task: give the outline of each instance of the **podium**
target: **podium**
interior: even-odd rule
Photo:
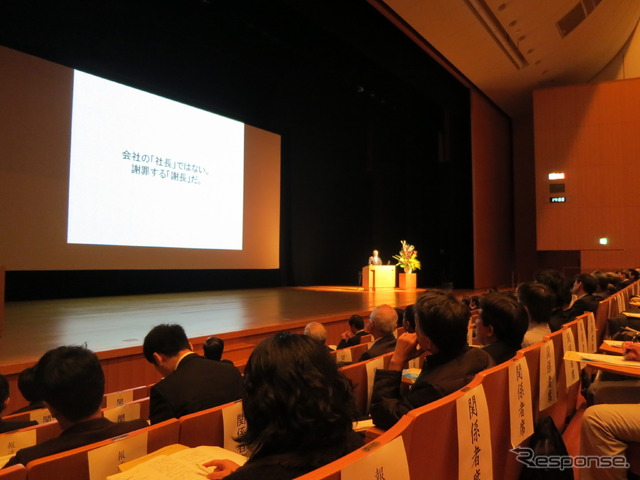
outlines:
[[[362,285],[364,290],[371,290],[395,288],[396,282],[396,265],[369,265],[362,268]]]

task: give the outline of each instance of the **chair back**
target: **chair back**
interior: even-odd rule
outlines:
[[[191,447],[196,447],[202,445],[218,446],[223,447],[224,443],[224,433],[223,410],[235,404],[237,402],[232,402],[215,407],[183,416],[179,419],[180,425],[179,443]]]
[[[177,419],[171,419],[118,437],[106,440],[31,461],[27,466],[29,480],[71,479],[76,480],[90,480],[89,473],[89,467],[88,452],[97,448],[109,445],[122,440],[147,433],[147,454],[169,445],[178,443],[180,426]],[[126,458],[131,461],[134,458]]]

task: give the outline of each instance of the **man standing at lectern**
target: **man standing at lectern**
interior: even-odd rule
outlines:
[[[378,250],[373,250],[373,255],[369,257],[368,264],[371,265],[382,265],[382,260],[380,259]]]

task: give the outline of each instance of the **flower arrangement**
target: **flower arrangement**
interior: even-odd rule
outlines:
[[[398,255],[394,255],[393,258],[399,262],[395,266],[400,266],[410,273],[412,269],[413,270],[417,270],[421,268],[421,264],[417,257],[418,252],[413,245],[409,245],[405,240],[401,240],[402,248]]]

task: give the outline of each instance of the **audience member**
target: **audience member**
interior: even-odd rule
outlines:
[[[558,270],[548,269],[537,272],[534,277],[535,281],[546,285],[550,287],[554,294],[556,299],[555,307],[552,311],[549,322],[549,326],[552,332],[559,330],[565,324],[574,320],[575,316],[571,313],[572,296],[570,284]]]
[[[620,279],[619,288],[620,289],[622,289],[628,286],[632,283],[632,281],[630,277],[630,271],[627,269],[621,269],[623,270],[619,270],[618,274]]]
[[[147,422],[143,419],[114,423],[103,417],[100,409],[104,393],[105,377],[100,363],[96,355],[85,347],[75,346],[62,346],[45,353],[35,366],[35,377],[46,406],[57,420],[62,430],[59,437],[19,450],[5,466],[10,466],[20,463],[26,466],[30,461],[124,434],[147,426]]]
[[[572,289],[573,293],[577,296],[577,299],[572,306],[570,310],[572,316],[579,316],[586,312],[592,312],[596,314],[601,298],[594,295],[594,293],[597,287],[597,281],[592,275],[585,273],[581,273],[576,276]]]
[[[620,284],[622,280],[621,277],[617,273],[613,272],[607,272],[606,274],[609,279],[609,290],[610,294],[614,294],[615,293],[621,289]]]
[[[520,285],[517,290],[518,301],[524,306],[527,312],[529,321],[529,326],[522,343],[522,347],[524,348],[543,340],[545,336],[551,333],[549,322],[551,315],[556,303],[556,298],[550,287],[544,284],[536,282],[528,282]]]
[[[223,362],[233,364],[230,360],[221,359],[224,352],[224,341],[220,338],[215,336],[211,336],[206,339],[203,343],[203,349],[204,357],[210,360]]]
[[[295,478],[335,460],[362,446],[362,438],[352,430],[352,422],[358,418],[350,384],[337,369],[335,361],[319,343],[303,335],[295,335],[284,332],[269,338],[258,344],[248,360],[244,376],[243,409],[247,427],[239,439],[240,444],[252,453],[245,465],[241,467],[227,460],[214,460],[204,464],[218,468],[207,477],[212,479],[245,480],[261,479],[278,480],[287,480]]]
[[[176,324],[155,326],[146,336],[143,343],[143,352],[146,359],[155,366],[158,372],[165,377],[150,388],[150,420],[153,424],[234,401],[240,398],[242,381],[241,375],[237,368],[227,362],[213,362],[194,353],[183,328]]]
[[[393,351],[396,344],[396,339],[394,334],[397,324],[397,314],[394,308],[387,305],[380,305],[371,312],[367,325],[367,332],[371,334],[374,340],[370,348],[361,355],[359,361],[367,360]]]
[[[304,331],[304,335],[308,336],[313,339],[317,341],[330,351],[334,349],[326,345],[327,333],[325,326],[321,323],[317,322],[309,322],[305,327]]]
[[[610,287],[609,279],[608,275],[604,273],[599,271],[592,272],[592,274],[596,280],[597,285],[594,294],[604,300],[612,294],[609,287]]]
[[[348,319],[349,329],[341,334],[342,338],[337,346],[338,349],[341,349],[354,346],[359,344],[362,336],[368,334],[364,329],[364,321],[360,315],[353,315]]]
[[[640,409],[638,404],[600,404],[591,406],[586,409],[582,420],[580,436],[580,454],[586,456],[619,456],[620,462],[624,462],[626,449],[630,442],[640,442]],[[580,469],[580,480],[622,480],[627,479],[627,469],[623,467],[614,468],[610,467],[605,469],[590,465],[590,467]],[[624,356],[627,360],[640,361],[640,344],[636,343],[626,342],[622,345],[626,352]]]
[[[415,305],[408,305],[404,310],[403,319],[403,323],[402,325],[406,333],[415,333]]]
[[[27,367],[18,375],[18,387],[24,399],[28,401],[28,405],[16,410],[11,413],[20,413],[45,408],[45,405],[35,382],[35,367]]]
[[[8,421],[0,418],[0,433],[4,433],[16,430],[37,424],[37,421]],[[0,415],[6,408],[10,400],[10,389],[8,381],[5,376],[0,374]]]
[[[467,343],[467,327],[470,315],[468,307],[449,294],[431,289],[421,296],[415,305],[416,319],[416,333],[404,333],[399,338],[389,365],[389,370],[376,370],[370,412],[376,426],[387,430],[409,411],[443,397],[463,387],[479,372],[495,364],[489,354],[481,349],[469,347]],[[424,351],[431,353],[425,359],[422,371],[407,393],[401,393],[402,370],[409,359],[415,356],[418,346]]]
[[[509,296],[499,293],[489,293],[482,297],[480,304],[480,311],[476,323],[476,337],[480,344],[484,345],[483,349],[490,354],[497,365],[514,357],[516,353],[521,347],[524,335],[528,328],[528,317],[525,308],[514,299]]]

